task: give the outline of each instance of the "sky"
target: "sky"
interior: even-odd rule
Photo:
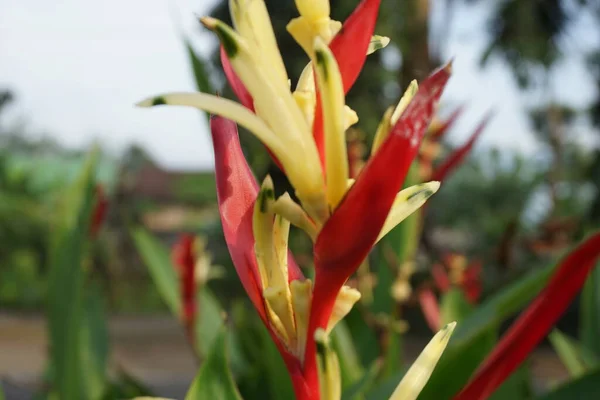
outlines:
[[[163,92],[194,90],[192,74],[181,38],[182,32],[191,37],[198,52],[207,56],[213,43],[210,33],[202,33],[195,16],[208,11],[215,0],[105,0],[101,2],[70,0],[47,2],[40,0],[0,0],[0,88],[8,88],[16,93],[16,101],[9,111],[9,122],[26,121],[27,131],[34,135],[45,131],[67,147],[77,148],[98,140],[108,149],[118,153],[131,143],[142,144],[158,163],[169,169],[207,169],[214,165],[205,116],[187,108],[166,107],[155,109],[138,109],[132,105],[142,98]],[[442,100],[442,105],[466,102],[469,107],[449,137],[457,143],[466,138],[488,109],[494,109],[495,116],[477,147],[481,148],[498,147],[516,150],[528,156],[537,154],[539,149],[521,112],[522,100],[508,71],[497,61],[483,71],[478,68],[478,58],[486,38],[480,34],[486,14],[486,9],[470,11],[459,9],[454,18],[457,23],[449,36],[445,56],[454,58],[453,75]],[[584,104],[595,95],[585,82],[584,71],[576,59],[570,59],[558,68],[569,80],[569,85],[556,85],[557,96],[575,104]]]

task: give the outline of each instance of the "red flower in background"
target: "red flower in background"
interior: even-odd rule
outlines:
[[[102,185],[98,184],[95,189],[95,204],[94,208],[92,212],[90,226],[90,236],[95,237],[99,231],[105,219],[108,209],[109,202]]]
[[[180,289],[181,301],[183,309],[181,317],[189,339],[193,343],[194,341],[194,330],[196,310],[196,294],[195,271],[196,258],[194,248],[194,243],[195,239],[193,235],[189,234],[182,234],[178,241],[173,247],[172,252],[172,261],[178,272],[180,279]]]

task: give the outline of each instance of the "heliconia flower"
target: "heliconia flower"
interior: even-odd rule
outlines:
[[[107,213],[109,204],[104,189],[102,185],[97,185],[95,191],[95,205],[92,212],[90,224],[90,236],[95,237],[100,229],[105,218]]]
[[[429,182],[401,189],[450,74],[450,63],[435,72],[419,86],[413,82],[396,108],[385,114],[377,133],[377,147],[356,179],[350,179],[345,132],[359,118],[345,103],[345,95],[356,79],[368,53],[384,46],[390,40],[372,35],[380,0],[363,0],[345,24],[329,20],[329,0],[296,0],[300,18],[289,24],[288,29],[307,53],[310,61],[300,77],[296,89],[292,92],[263,0],[230,0],[230,7],[235,30],[214,18],[202,18],[202,23],[219,37],[224,52],[223,63],[226,74],[243,105],[226,99],[201,93],[179,93],[156,96],[140,102],[140,107],[166,104],[192,106],[220,116],[211,119],[219,207],[225,238],[240,280],[283,357],[293,380],[297,398],[318,400],[320,396],[316,332],[328,334],[360,298],[360,292],[345,285],[377,241],[418,208],[439,188],[439,182]],[[287,193],[275,199],[272,181],[268,176],[259,187],[243,156],[234,122],[245,127],[262,141],[280,163],[294,189],[299,205]],[[287,249],[287,240],[290,224],[304,230],[314,242],[315,282],[305,279]],[[323,130],[323,141],[319,137],[319,128]]]
[[[457,108],[443,121],[436,117],[432,121],[428,129],[427,136],[429,140],[439,141],[448,131],[452,127],[456,121],[463,113],[465,109],[465,105],[462,105]]]
[[[182,234],[178,241],[173,247],[172,252],[172,262],[177,268],[180,279],[180,293],[183,312],[181,316],[182,321],[189,339],[193,344],[194,340],[194,327],[196,311],[196,290],[195,273],[196,257],[194,249],[194,236],[190,234]]]
[[[437,263],[432,266],[432,277],[439,291],[443,293],[447,292],[452,286],[457,286],[461,288],[469,302],[473,304],[477,302],[481,294],[482,290],[481,276],[482,266],[479,261],[473,261],[469,263],[464,256],[457,254],[448,254],[444,256],[444,265]]]
[[[488,398],[513,371],[525,360],[528,355],[545,336],[567,308],[585,282],[589,273],[594,267],[600,255],[600,233],[595,233],[589,237],[562,260],[551,277],[549,282],[542,291],[506,332],[500,341],[478,369],[467,385],[454,399],[459,400],[482,400]]]

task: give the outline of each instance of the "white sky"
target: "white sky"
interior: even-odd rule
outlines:
[[[204,116],[188,108],[135,109],[132,104],[145,97],[162,92],[194,90],[194,85],[186,54],[173,18],[173,4],[177,4],[186,31],[193,36],[197,48],[202,52],[208,52],[210,34],[200,35],[195,16],[209,9],[214,0],[107,0],[101,1],[79,0],[64,0],[49,2],[38,0],[0,0],[0,88],[6,87],[16,92],[17,100],[9,116],[13,120],[26,119],[29,132],[48,132],[66,146],[79,147],[97,139],[108,149],[121,150],[129,143],[136,142],[143,145],[159,163],[171,168],[210,168],[213,162],[210,141]],[[496,115],[478,146],[499,146],[533,154],[537,148],[523,116],[519,111],[522,104],[509,73],[497,64],[483,72],[478,69],[478,54],[484,42],[483,35],[473,35],[481,26],[485,12],[466,13],[460,10],[455,17],[462,29],[454,29],[449,40],[448,56],[454,56],[454,74],[444,96],[446,103],[466,101],[469,107],[451,137],[458,141],[467,136],[487,109],[494,107]],[[561,69],[569,81],[568,87],[558,86],[557,93],[572,102],[585,104],[594,94],[585,83],[583,71],[576,61],[567,61]]]

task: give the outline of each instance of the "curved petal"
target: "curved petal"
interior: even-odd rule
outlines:
[[[432,175],[432,180],[443,181],[448,175],[450,173],[463,162],[471,150],[475,142],[481,134],[492,116],[490,111],[478,126],[467,142],[462,146],[456,150],[436,168]]]
[[[326,328],[339,290],[348,278],[366,257],[376,241],[398,192],[401,188],[412,162],[416,155],[426,129],[433,115],[435,107],[450,76],[450,64],[435,72],[422,84],[414,98],[393,128],[391,133],[374,156],[368,162],[338,207],[319,233],[314,248],[314,256],[316,276],[310,319],[305,368],[305,374],[314,361],[314,339],[311,332],[318,328]]]
[[[453,399],[458,400],[475,400],[488,398],[503,381],[524,361],[527,356],[544,337],[569,305],[583,285],[588,274],[600,256],[600,233],[595,233],[576,248],[560,263],[547,285],[512,325],[491,353],[482,364],[466,387]]]

